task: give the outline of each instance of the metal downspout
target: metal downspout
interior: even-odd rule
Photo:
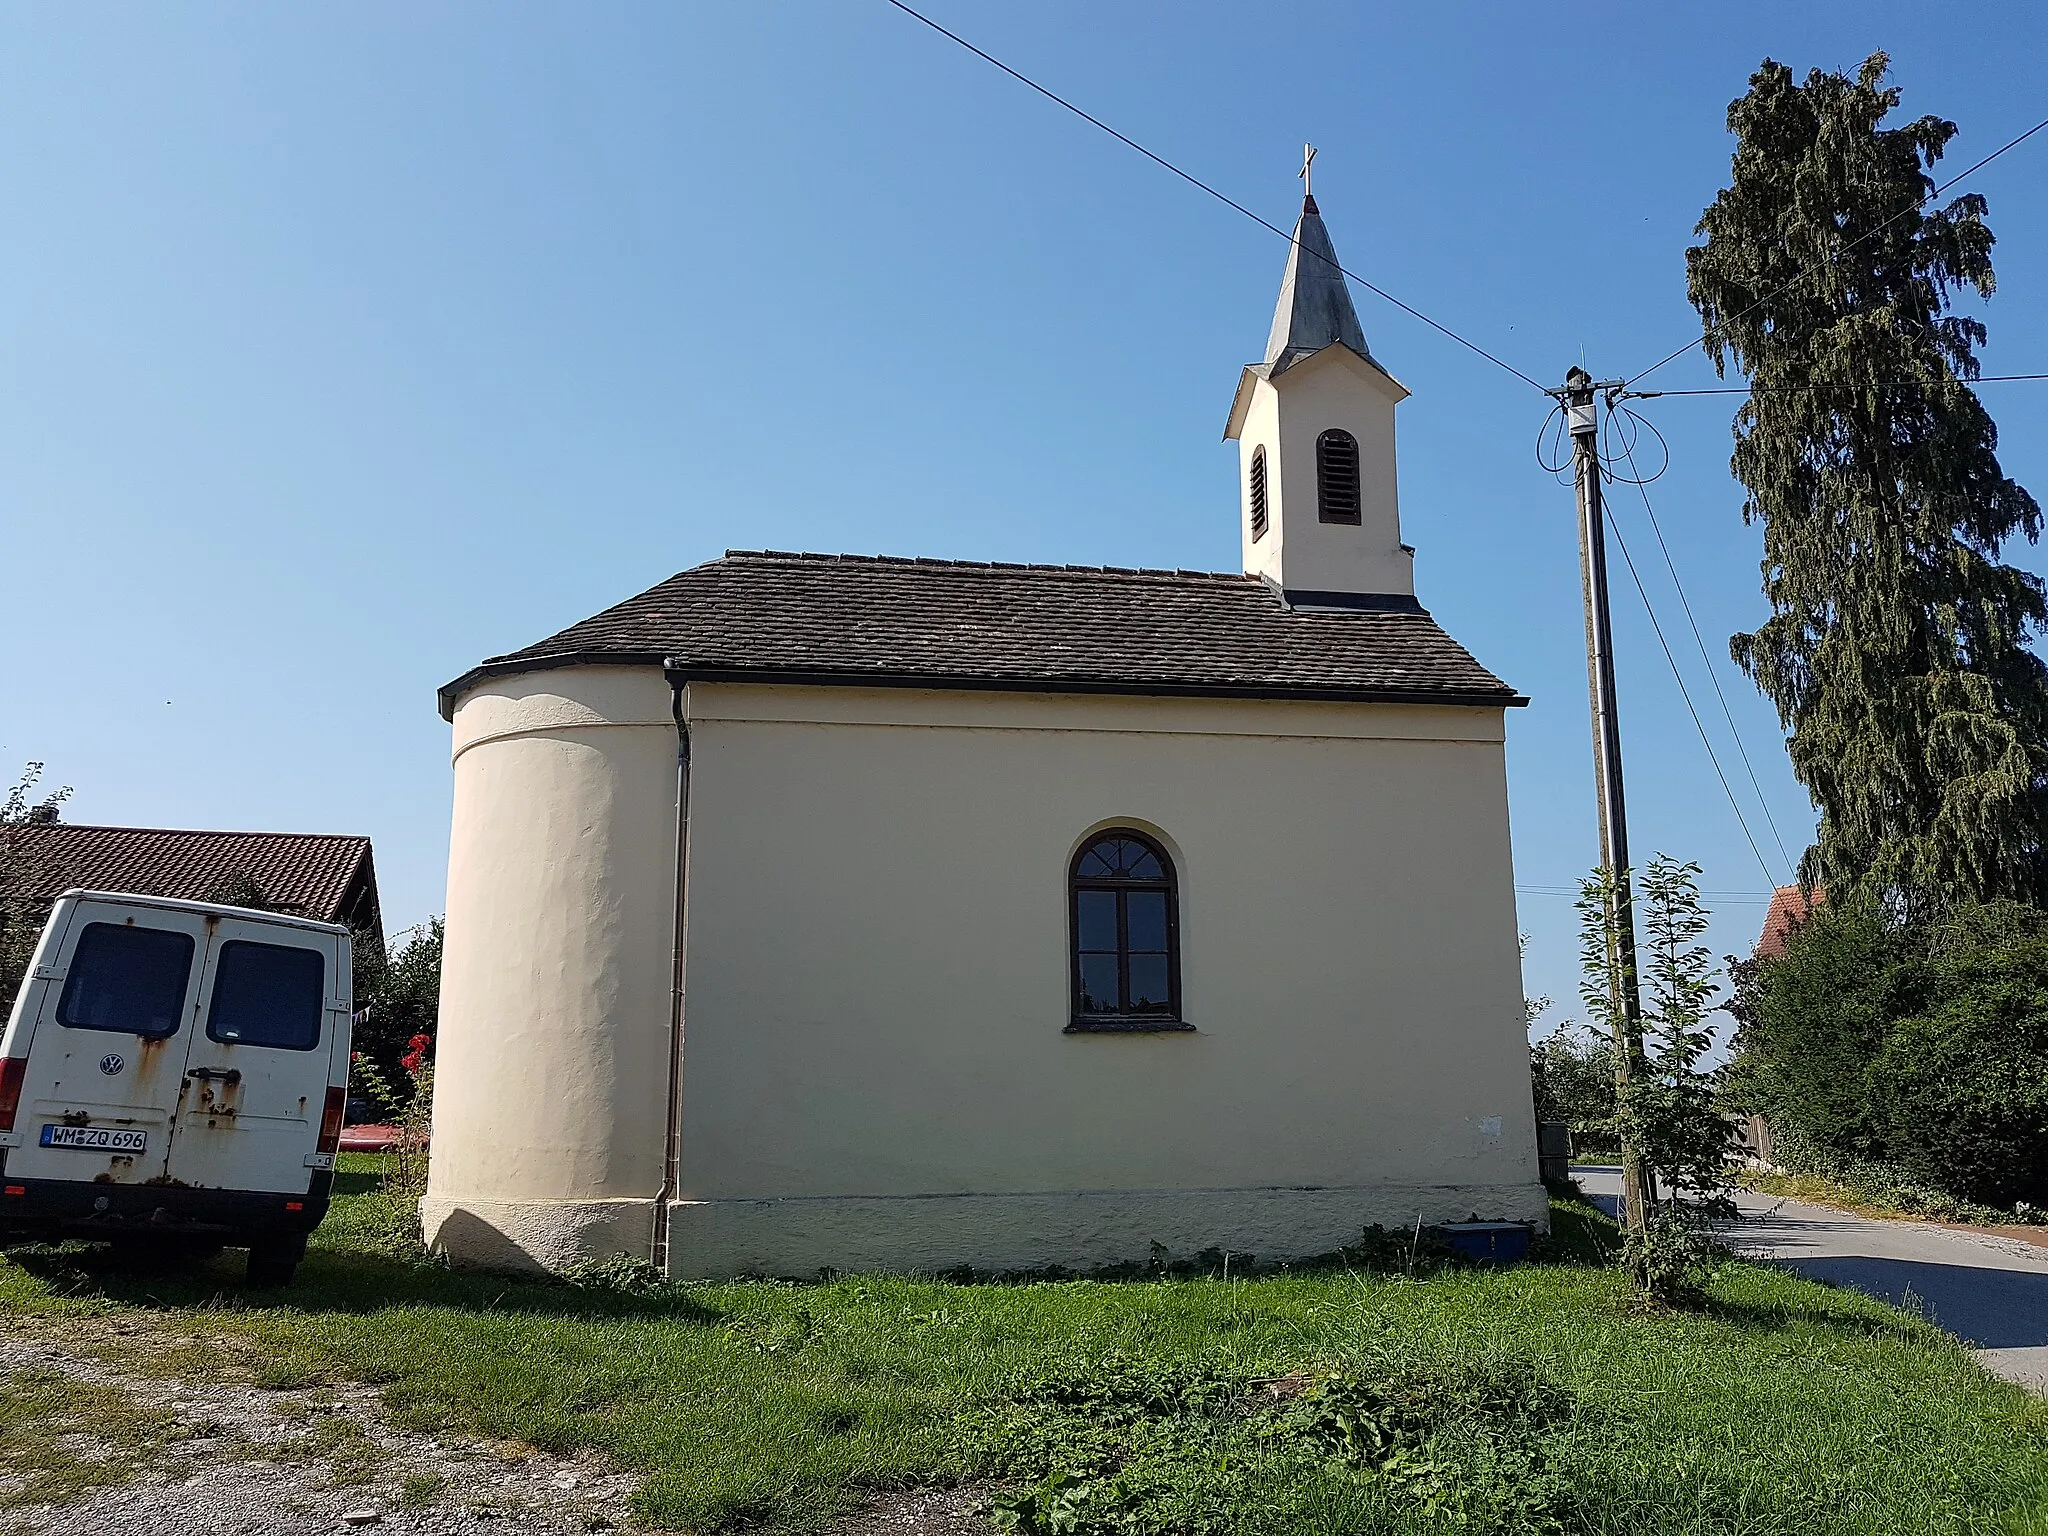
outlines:
[[[672,713],[677,729],[677,787],[671,999],[662,1182],[653,1217],[651,1263],[664,1275],[668,1274],[670,1207],[679,1189],[684,1008],[691,741],[684,706],[685,679],[671,671]]]

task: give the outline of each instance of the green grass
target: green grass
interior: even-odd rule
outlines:
[[[643,1297],[467,1273],[363,1250],[358,1236],[377,1227],[365,1164],[359,1163],[291,1290],[245,1296],[232,1256],[186,1275],[136,1275],[91,1252],[26,1250],[0,1269],[0,1311],[51,1328],[113,1312],[148,1324],[155,1354],[118,1339],[127,1368],[236,1374],[278,1386],[347,1381],[376,1383],[400,1424],[478,1433],[565,1453],[592,1446],[647,1474],[639,1514],[656,1528],[696,1532],[823,1528],[864,1489],[970,1482],[1023,1487],[1062,1467],[1183,1498],[1175,1532],[1444,1531],[1455,1527],[1427,1511],[1429,1487],[1385,1456],[1346,1459],[1330,1449],[1328,1403],[1307,1417],[1266,1382],[1321,1380],[1380,1401],[1476,1402],[1499,1381],[1552,1405],[1522,1423],[1472,1410],[1416,1453],[1471,1488],[1509,1490],[1505,1504],[1471,1503],[1466,1530],[1531,1530],[1748,1536],[1889,1536],[1942,1532],[2048,1532],[2048,1406],[1990,1378],[1948,1337],[1882,1304],[1755,1266],[1731,1265],[1702,1313],[1643,1314],[1610,1269],[1567,1262],[1412,1278],[1331,1270],[1227,1281],[1210,1278],[974,1285],[859,1276],[808,1286],[761,1282],[676,1287]],[[1603,1241],[1603,1220],[1583,1207],[1559,1206],[1560,1233],[1583,1254]]]

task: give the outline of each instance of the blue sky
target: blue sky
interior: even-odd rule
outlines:
[[[1233,569],[1237,558],[1234,450],[1219,438],[1238,367],[1260,351],[1286,250],[1282,243],[875,0],[746,4],[376,4],[9,6],[0,51],[0,499],[0,643],[8,659],[0,767],[45,758],[79,821],[368,832],[393,927],[440,909],[450,784],[435,685],[731,546]],[[1345,263],[1539,378],[1633,372],[1696,334],[1681,253],[1728,169],[1724,111],[1760,58],[1845,69],[1885,47],[1907,103],[1960,121],[1948,164],[1958,170],[2042,117],[2048,14],[2035,5],[1725,4],[1714,7],[1047,3],[1006,7],[929,0],[937,17],[1283,225],[1297,207],[1300,144],[1318,143],[1317,193]],[[1536,701],[1510,718],[1511,789],[1530,988],[1570,998],[1575,956],[1567,888],[1595,856],[1572,496],[1533,465],[1541,396],[1368,294],[1357,299],[1373,350],[1415,393],[1401,410],[1404,527],[1423,599],[1454,634]],[[1758,622],[1757,543],[1726,470],[1731,399],[1652,401],[1673,465],[1651,492],[1775,819],[1796,856],[1813,824],[1767,708],[1725,662],[1725,636]],[[1747,947],[1767,888],[1621,571],[1617,607],[1634,844],[1702,862],[1723,950]],[[1975,175],[2000,240],[1986,372],[2048,372],[2048,134]],[[2010,473],[2048,495],[2048,385],[1987,385]],[[1659,561],[1643,572],[1745,807],[1755,801]],[[1616,490],[1618,524],[1640,560],[1653,552],[1640,503]],[[1673,389],[1715,382],[1695,353],[1657,376]]]

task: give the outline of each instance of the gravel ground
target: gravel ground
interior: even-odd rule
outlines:
[[[121,1370],[106,1363],[108,1351],[149,1347],[145,1331],[121,1323],[90,1342],[58,1330],[0,1339],[0,1395],[28,1392],[35,1380],[56,1377],[116,1393],[134,1410],[111,1415],[125,1426],[106,1435],[17,1430],[0,1465],[0,1536],[146,1532],[151,1536],[299,1536],[355,1530],[446,1536],[579,1536],[615,1529],[640,1532],[628,1509],[639,1478],[611,1468],[595,1453],[564,1459],[518,1444],[407,1432],[385,1422],[374,1389],[346,1387],[271,1389],[235,1382],[192,1381]],[[869,1495],[839,1529],[839,1536],[988,1536],[981,1490],[955,1489]],[[28,1470],[39,1465],[88,1469],[83,1480],[104,1482],[60,1503],[19,1503]],[[94,1474],[99,1464],[118,1464],[119,1470]]]
[[[991,1536],[995,1529],[983,1513],[987,1492],[970,1488],[875,1495],[839,1529],[835,1536]]]
[[[65,1504],[15,1505],[24,1479],[0,1477],[0,1534],[149,1532],[153,1536],[299,1536],[355,1529],[429,1533],[587,1533],[630,1524],[627,1505],[638,1478],[611,1470],[595,1457],[555,1458],[528,1447],[407,1433],[383,1422],[374,1392],[359,1388],[268,1389],[231,1383],[196,1383],[122,1374],[52,1338],[0,1338],[0,1390],[19,1389],[24,1373],[51,1373],[124,1392],[138,1408],[162,1410],[176,1426],[129,1450],[141,1463],[132,1481],[94,1489]],[[49,1454],[95,1461],[118,1449],[72,1433],[49,1442]]]

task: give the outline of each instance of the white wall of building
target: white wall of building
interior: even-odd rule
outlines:
[[[1219,1245],[1274,1256],[1328,1251],[1364,1226],[1486,1215],[1541,1220],[1515,930],[1499,709],[695,685],[688,692],[693,754],[680,1188],[672,1213],[671,1266],[680,1274],[1097,1263]],[[580,669],[480,685],[458,709],[457,810],[430,1229],[448,1252],[476,1262],[632,1250],[660,1172],[670,940],[674,738],[660,676]],[[1107,825],[1153,831],[1179,865],[1185,1034],[1075,1035],[1068,1024],[1067,862],[1084,838]]]
[[[1500,710],[697,686],[691,690],[694,805],[716,811],[693,823],[682,1176],[673,1261],[687,1273],[806,1272],[821,1265],[1070,1264],[1144,1256],[1151,1241],[1283,1254],[1328,1251],[1374,1220],[1396,1225],[1482,1213],[1540,1219],[1510,868]],[[1066,878],[1070,855],[1091,832],[1116,824],[1155,832],[1180,867],[1184,1011],[1194,1033],[1069,1035]]]

